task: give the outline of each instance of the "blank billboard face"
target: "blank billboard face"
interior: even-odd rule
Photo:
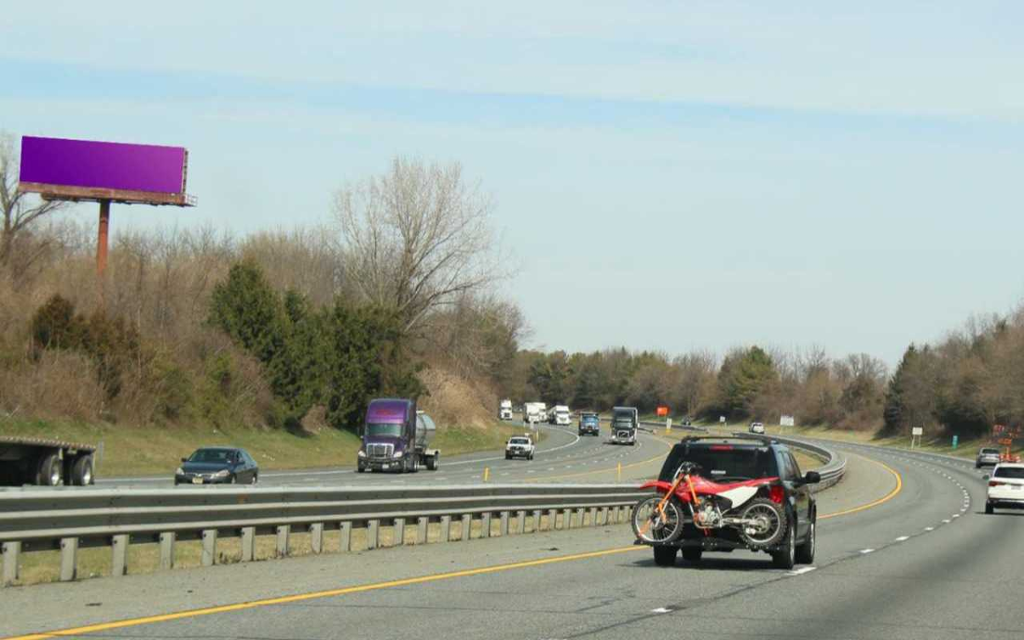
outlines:
[[[122,192],[143,192],[163,194],[185,194],[186,154],[185,148],[148,145],[129,144],[24,136],[22,140],[20,179],[22,183],[81,189],[98,189]]]

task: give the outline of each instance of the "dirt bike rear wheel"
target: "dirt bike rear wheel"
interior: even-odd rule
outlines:
[[[783,540],[788,528],[788,521],[785,513],[781,506],[766,498],[756,498],[743,507],[740,513],[740,519],[757,521],[756,525],[743,525],[739,527],[739,535],[741,539],[749,548],[757,550],[774,546]]]
[[[681,535],[683,528],[683,507],[677,498],[673,497],[666,502],[663,509],[664,513],[659,512],[657,508],[664,496],[654,496],[640,500],[634,508],[631,522],[635,535],[641,540],[648,543],[668,543],[674,541]]]

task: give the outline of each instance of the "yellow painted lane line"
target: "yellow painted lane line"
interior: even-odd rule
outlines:
[[[827,519],[851,514],[863,511],[883,504],[893,499],[902,491],[903,483],[901,474],[884,463],[861,456],[864,459],[877,465],[883,468],[893,475],[896,481],[896,486],[890,493],[883,497],[870,503],[849,509],[825,515],[819,515],[817,519]]]
[[[512,570],[601,557],[642,550],[647,547],[633,545],[599,551],[444,573],[302,594],[287,596],[131,619],[36,634],[11,637],[2,640],[39,640],[72,636],[202,616],[319,599],[458,578],[495,573]],[[894,490],[881,499],[855,508],[820,516],[820,520],[851,514],[876,507],[894,498],[902,489],[902,476],[890,467],[880,462],[867,459],[884,468],[896,478],[897,485]],[[633,466],[649,463],[651,459],[629,465]]]
[[[200,616],[239,611],[267,606],[288,604],[310,600],[419,584],[457,578],[494,573],[523,568],[601,557],[645,549],[644,546],[630,546],[578,554],[451,572],[363,585],[248,602],[138,618],[29,635],[12,637],[4,640],[38,640],[71,636],[176,620]]]

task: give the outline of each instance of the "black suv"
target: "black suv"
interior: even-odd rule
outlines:
[[[738,436],[731,437],[687,437],[674,446],[663,464],[658,480],[671,483],[681,463],[694,462],[703,477],[716,481],[726,480],[730,482],[751,479],[778,477],[779,481],[768,488],[780,487],[783,494],[782,502],[788,522],[787,532],[781,542],[771,547],[756,550],[769,552],[776,568],[791,569],[796,563],[809,564],[814,560],[816,540],[816,501],[808,486],[820,482],[820,475],[814,470],[802,475],[796,460],[787,446],[768,437]],[[704,551],[728,552],[749,548],[732,528],[713,529],[709,535],[697,529],[688,515],[684,519],[683,533],[673,542],[652,545],[656,564],[660,566],[674,566],[677,554],[681,548],[684,560],[693,563],[699,562]]]

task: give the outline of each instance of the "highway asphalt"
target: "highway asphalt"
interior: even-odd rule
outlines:
[[[1020,572],[1024,564],[1024,511],[984,515],[984,482],[970,464],[930,456],[838,444],[851,454],[852,476],[820,496],[819,552],[815,564],[784,572],[770,567],[767,556],[747,553],[707,554],[700,566],[655,567],[649,549],[632,547],[628,526],[616,526],[319,557],[16,589],[0,594],[0,635],[72,628],[63,637],[296,639],[430,637],[548,638],[695,637],[736,638],[1024,638]]]
[[[614,482],[617,478],[618,463],[624,466],[623,479],[648,476],[657,472],[669,446],[649,432],[641,432],[637,446],[613,445],[608,443],[605,428],[601,436],[577,436],[576,427],[539,426],[547,435],[539,444],[534,460],[516,459],[505,461],[503,451],[482,452],[442,458],[440,469],[436,471],[421,470],[415,474],[372,472],[356,473],[351,461],[346,461],[339,468],[260,472],[261,486],[376,485],[418,485],[427,483],[460,484],[481,481],[486,467],[491,482],[556,481]],[[102,488],[125,487],[173,487],[173,468],[167,476],[99,479],[96,486]],[[209,490],[217,487],[181,485],[180,490]]]

